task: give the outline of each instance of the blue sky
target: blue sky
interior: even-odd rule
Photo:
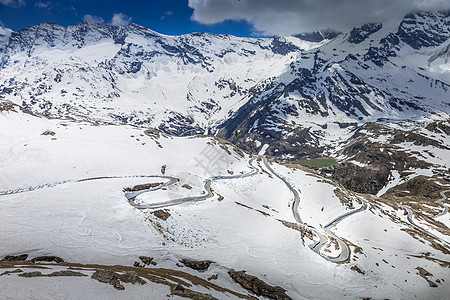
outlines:
[[[169,0],[149,1],[143,0],[139,1],[131,0],[124,1],[118,0],[68,0],[64,1],[52,0],[0,0],[0,21],[4,27],[17,31],[30,25],[34,25],[44,22],[51,22],[66,26],[81,23],[87,14],[88,15],[100,18],[106,23],[111,23],[114,14],[121,14],[116,16],[116,20],[129,21],[144,26],[161,33],[173,35],[195,32],[227,33],[239,36],[253,36],[252,26],[246,20],[236,21],[224,21],[209,25],[190,20],[194,10],[188,6],[188,0]]]
[[[99,20],[105,23],[116,25],[126,24],[130,21],[164,34],[174,35],[197,32],[225,33],[240,36],[254,36],[289,35],[323,29],[331,29],[339,31],[345,31],[366,23],[381,23],[387,21],[401,21],[405,14],[419,10],[433,11],[450,10],[450,0],[286,0],[128,0],[0,0],[0,24],[17,31],[25,27],[43,22],[53,22],[64,26],[78,24],[87,18]]]

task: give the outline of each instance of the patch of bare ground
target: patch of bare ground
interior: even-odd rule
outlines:
[[[258,278],[254,276],[246,274],[246,271],[236,271],[232,269],[228,272],[229,276],[237,282],[243,287],[248,290],[252,291],[254,293],[259,296],[264,296],[272,299],[281,300],[292,299],[285,294],[286,290],[278,286],[271,286],[266,283]]]
[[[240,148],[229,141],[228,141],[216,136],[206,135],[196,135],[192,137],[189,138],[204,138],[206,137],[211,138],[212,142],[208,142],[208,143],[216,145],[218,144],[227,154],[231,155],[231,153],[228,148],[228,146],[232,148],[234,152],[240,156],[241,158],[245,158],[245,154],[249,154],[247,151]]]
[[[237,202],[235,201],[236,204],[240,206],[244,207],[248,209],[256,211],[264,215],[265,216],[269,216],[271,215],[265,212],[251,207],[246,205],[239,202]]]
[[[346,239],[341,237],[341,240],[346,244],[349,246],[351,254],[352,253],[354,253],[355,257],[358,253],[359,254],[363,255],[367,257],[365,253],[363,252],[363,248],[357,245]],[[353,248],[353,251],[351,251],[352,249],[350,248]],[[381,251],[383,251],[382,248]]]
[[[434,226],[435,227],[434,229],[445,235],[450,236],[450,230],[445,224],[441,222],[436,220],[428,215],[416,211],[415,214],[416,218],[425,220],[426,222]]]
[[[324,251],[327,252],[331,253],[331,251],[327,248],[331,248],[334,244],[334,248],[335,250],[339,250],[340,249],[339,244],[336,239],[336,238],[332,237],[334,236],[329,236],[329,241],[324,248]]]
[[[433,277],[433,275],[429,272],[425,270],[425,269],[421,267],[417,267],[416,269],[418,270],[418,275],[420,276],[427,281],[430,287],[438,287],[436,283],[429,279],[428,277]]]
[[[62,262],[58,264],[58,268],[65,267],[67,271],[92,272],[97,274],[94,279],[99,280],[104,280],[101,282],[110,283],[112,279],[112,285],[116,284],[118,289],[122,289],[124,283],[136,283],[143,284],[146,280],[158,284],[166,285],[173,291],[178,284],[182,285],[185,291],[184,295],[196,296],[190,299],[214,299],[210,295],[197,292],[191,289],[196,286],[223,293],[229,294],[241,299],[255,299],[254,297],[235,292],[229,289],[225,288],[201,278],[182,271],[162,268],[146,268],[116,265],[81,264],[77,263]],[[50,265],[40,265],[25,259],[25,261],[0,261],[0,269],[10,269],[19,267],[22,269],[49,269]],[[56,276],[62,274],[64,273],[57,273]],[[34,275],[38,275],[36,272]]]
[[[49,274],[42,274],[40,271],[26,272],[20,274],[17,276],[30,278],[33,277],[86,277],[87,275],[80,272],[77,272],[69,270],[62,270],[64,271],[59,271],[53,272]]]
[[[175,287],[171,288],[171,291],[172,295],[180,296],[180,297],[198,300],[209,300],[216,299],[209,294],[205,294],[198,292],[186,289],[183,285],[179,284],[178,283]]]
[[[301,225],[297,223],[289,222],[284,220],[276,219],[280,222],[285,226],[292,229],[299,231],[301,234],[301,239],[304,246],[305,244],[304,238],[306,237],[311,240],[313,240],[315,235],[310,229],[303,225]]]
[[[224,200],[224,196],[223,196],[220,194],[216,192],[214,193],[217,194],[219,203],[220,201]]]
[[[358,266],[354,265],[352,267],[351,265],[351,270],[355,271],[363,275],[365,274],[365,272],[361,270]]]
[[[150,189],[153,188],[164,185],[163,184],[163,182],[158,182],[156,183],[152,183],[142,184],[131,187],[127,187],[122,190],[125,192],[133,192]]]
[[[347,193],[342,190],[343,189],[335,188],[333,192],[340,201],[342,205],[346,206],[347,208],[352,209],[354,208],[353,202],[351,197],[349,197]]]
[[[431,216],[436,214],[437,211],[441,211],[442,207],[435,203],[440,197],[441,199],[440,192],[444,190],[443,187],[436,183],[432,178],[423,176],[418,176],[406,182],[390,189],[379,200],[387,204],[396,209],[399,209],[398,204],[406,205],[412,209],[415,218],[426,221],[426,222],[435,227],[436,230],[445,235],[450,235],[450,229],[443,223],[436,220]]]
[[[408,254],[408,256],[409,256],[417,258],[421,258],[434,262],[438,264],[442,267],[450,268],[450,262],[448,261],[441,260],[430,256],[430,253],[426,253],[422,255],[418,255]]]
[[[436,239],[425,232],[420,230],[408,228],[402,228],[401,230],[407,233],[424,244],[426,240],[430,245],[431,247],[447,255],[449,255],[450,254],[450,250],[445,246],[444,246],[437,240]]]
[[[390,198],[395,197],[399,198],[406,197],[414,197],[419,199],[423,199],[423,201],[428,201],[432,205],[434,201],[440,199],[440,192],[444,189],[433,180],[431,180],[431,177],[421,176],[417,176],[407,181],[388,190],[382,197],[385,198]]]
[[[184,184],[180,187],[190,190],[193,188],[191,186],[187,184]]]
[[[166,220],[171,216],[171,215],[167,209],[162,209],[164,210],[160,210],[152,211],[151,213],[160,219],[165,221]]]

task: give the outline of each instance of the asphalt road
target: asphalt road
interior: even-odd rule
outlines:
[[[329,230],[334,226],[336,226],[339,222],[353,214],[363,211],[367,208],[367,203],[362,199],[363,204],[359,209],[353,210],[338,217],[333,220],[327,224],[324,228],[327,235],[333,237],[337,242],[341,250],[340,254],[336,257],[329,256],[321,252],[321,249],[327,244],[330,239],[325,235],[319,231],[314,227],[303,223],[299,214],[298,210],[300,199],[298,192],[284,177],[275,172],[268,162],[266,158],[267,157],[263,157],[264,164],[268,170],[285,183],[285,184],[293,194],[293,202],[292,209],[293,215],[296,221],[300,224],[309,227],[319,238],[318,242],[310,246],[311,250],[322,257],[331,262],[338,263],[342,262],[347,261],[350,255],[350,250],[347,244]]]
[[[208,192],[204,195],[194,196],[174,199],[162,202],[152,203],[140,203],[136,201],[136,196],[129,198],[126,196],[129,201],[129,204],[136,208],[141,209],[151,209],[164,207],[176,205],[184,203],[202,201],[215,196],[211,189],[211,185],[215,180],[235,179],[247,177],[252,176],[258,173],[259,169],[252,164],[256,158],[251,158],[249,161],[249,166],[253,170],[247,173],[227,176],[216,176],[208,178],[204,182],[204,189]],[[143,193],[149,192],[162,187],[161,186],[155,188],[143,191],[140,191],[139,195]],[[173,184],[176,182],[170,181],[166,186]],[[169,178],[174,178],[173,176]],[[175,178],[177,181],[179,180]]]
[[[441,216],[447,214],[449,209],[447,205],[443,204],[442,205],[442,201],[446,200],[448,198],[445,194],[448,192],[450,192],[450,190],[444,190],[446,191],[441,191],[440,194],[442,198],[437,201],[436,203],[440,205],[444,208],[444,210],[435,216]]]

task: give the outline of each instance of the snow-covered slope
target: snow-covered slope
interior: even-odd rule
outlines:
[[[233,36],[197,33],[180,36],[166,36],[134,24],[122,27],[91,22],[65,27],[54,24],[42,24],[14,32],[4,29],[0,43],[1,68],[0,77],[0,92],[2,96],[28,109],[48,115],[104,123],[124,123],[156,128],[177,135],[189,135],[206,132],[224,137],[257,154],[265,144],[270,144],[267,152],[273,155],[288,158],[320,155],[358,126],[368,121],[440,118],[447,118],[449,113],[449,73],[448,64],[449,12],[436,13],[417,13],[406,16],[401,23],[367,24],[345,33],[302,34],[295,37],[251,38],[238,38]]]
[[[272,286],[280,286],[291,299],[396,298],[439,298],[447,296],[448,268],[448,237],[439,230],[450,225],[448,217],[440,217],[440,225],[415,217],[430,233],[425,233],[408,223],[407,217],[396,204],[379,198],[357,195],[309,171],[289,168],[257,158],[249,161],[250,157],[231,144],[214,137],[175,137],[129,125],[95,125],[85,122],[39,117],[25,112],[18,106],[2,101],[0,105],[0,127],[9,129],[0,131],[0,197],[1,235],[0,256],[28,254],[30,258],[53,255],[63,258],[67,262],[47,263],[26,261],[0,262],[0,282],[5,288],[0,291],[0,298],[56,297],[63,298],[84,298],[94,294],[104,299],[113,297],[139,299],[145,294],[161,300],[173,292],[176,282],[196,292],[223,299],[255,296],[239,285],[227,274],[230,269],[243,270]],[[111,270],[127,276],[140,276],[145,283],[141,286],[123,282],[124,291],[91,278],[99,270]],[[205,179],[218,176],[211,185],[213,196],[199,201],[192,201],[159,209],[137,209],[130,204],[137,202],[148,204],[205,195]],[[173,177],[180,180],[158,188],[151,188],[132,201],[126,197],[128,188],[143,184],[152,184],[156,187],[169,182]],[[183,258],[213,262],[206,270],[199,272],[180,264]],[[153,257],[157,265],[131,267],[139,256]],[[30,272],[40,272],[45,275],[64,270],[77,271],[79,276],[49,277]],[[293,195],[290,186],[301,196],[297,213],[303,221],[298,220],[294,211]],[[418,266],[432,274],[426,276],[436,287],[432,288],[427,281],[419,276]],[[348,248],[349,252],[336,264],[332,259]],[[336,218],[354,212],[339,222]],[[321,236],[325,238],[325,244],[319,247]],[[85,288],[80,292],[76,287],[81,284]]]

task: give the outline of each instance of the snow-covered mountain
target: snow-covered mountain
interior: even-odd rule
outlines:
[[[90,22],[68,27],[45,23],[16,32],[0,29],[0,228],[0,298],[116,298],[141,299],[145,294],[155,299],[384,299],[442,299],[448,296],[450,241],[449,197],[450,189],[450,66],[450,13],[411,13],[401,23],[367,24],[343,33],[323,31],[292,36],[254,39],[212,34],[165,36],[134,24],[122,27]],[[296,158],[330,155],[316,159],[296,160]]]
[[[345,33],[321,32],[290,37],[254,38],[240,38],[228,35],[197,33],[179,36],[166,36],[137,25],[115,26],[92,22],[66,27],[45,23],[15,32],[5,29],[0,32],[0,92],[1,96],[30,110],[54,117],[65,117],[103,123],[124,123],[157,128],[164,132],[182,136],[200,133],[214,134],[227,139],[246,149],[256,153],[268,143],[267,153],[284,158],[295,158],[330,153],[337,144],[349,137],[356,128],[371,121],[397,122],[407,120],[426,120],[449,117],[450,111],[450,75],[449,58],[450,15],[449,11],[440,13],[418,13],[407,15],[401,23],[367,24]]]

